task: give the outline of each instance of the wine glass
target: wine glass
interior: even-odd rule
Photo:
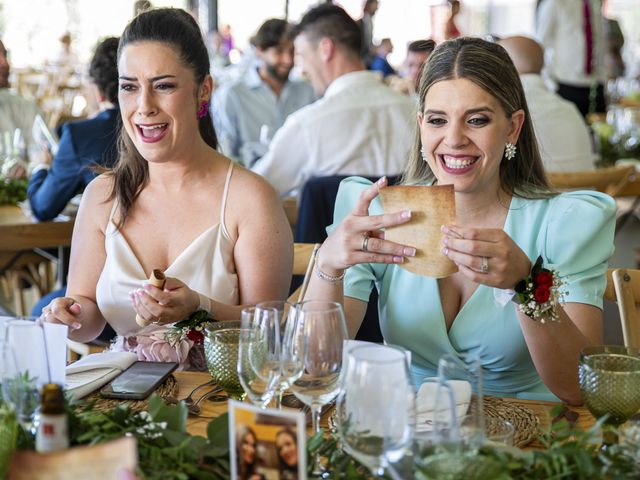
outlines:
[[[205,330],[204,347],[207,364],[210,373],[216,382],[227,394],[231,399],[238,400],[243,400],[245,392],[238,376],[238,367],[239,345],[241,333],[241,321],[212,322]]]
[[[290,303],[286,301],[268,301],[258,303],[255,308],[258,315],[270,324],[278,325],[279,329],[279,335],[277,339],[280,346],[280,379],[275,388],[275,408],[280,409],[281,407],[283,394],[289,386],[291,377],[294,377],[300,373],[300,367],[286,362],[285,355],[282,354],[282,348],[284,344],[284,338],[286,334],[288,325],[290,331],[294,321],[295,311]]]
[[[609,425],[618,426],[625,422],[640,410],[640,350],[636,348],[619,346],[597,346],[583,348],[580,354],[579,369],[579,381],[583,399],[590,412],[596,417],[608,415],[604,422]],[[617,442],[617,436],[608,429],[605,429],[603,440],[604,448]]]
[[[374,475],[382,477],[386,468],[393,479],[400,478],[393,468],[390,468],[390,463],[400,460],[413,441],[415,410],[415,398],[406,354],[401,348],[371,344],[355,347],[349,351],[347,364],[341,382],[341,389],[336,402],[339,424],[339,431],[345,450],[355,458],[369,468]]]
[[[280,330],[278,320],[278,312],[274,309],[249,307],[241,310],[241,326],[237,367],[240,382],[249,399],[255,404],[263,408],[271,401],[280,382],[281,370]]]
[[[295,305],[295,320],[287,336],[285,350],[286,360],[296,372],[292,377],[290,388],[296,397],[310,407],[312,416],[313,433],[319,433],[320,413],[322,406],[332,401],[338,393],[340,387],[339,380],[342,364],[343,342],[348,339],[343,309],[339,303],[319,300],[308,300]]]

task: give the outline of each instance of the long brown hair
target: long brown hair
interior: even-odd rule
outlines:
[[[474,83],[497,99],[509,119],[516,110],[522,109],[525,113],[525,119],[516,145],[517,149],[515,157],[508,161],[502,161],[500,167],[500,186],[506,193],[526,198],[544,198],[552,193],[545,176],[543,166],[524,93],[518,74],[509,56],[502,46],[478,38],[464,37],[446,41],[438,45],[425,64],[419,88],[419,109],[423,112],[426,95],[430,88],[439,81],[464,78]],[[432,183],[436,178],[427,162],[422,159],[420,130],[417,129],[413,153],[403,177],[403,184]]]
[[[144,11],[134,18],[125,28],[118,47],[118,59],[126,46],[133,43],[145,41],[155,41],[167,44],[177,52],[182,63],[193,71],[195,82],[198,88],[209,73],[210,65],[208,55],[201,32],[193,17],[183,10],[171,8],[163,8]],[[109,200],[116,198],[119,208],[118,230],[122,227],[133,204],[148,181],[148,163],[140,154],[125,129],[121,128],[119,140],[119,160],[109,173],[113,178],[113,186]],[[211,116],[207,114],[199,120],[199,131],[204,141],[213,149],[217,149],[217,138],[212,122]]]

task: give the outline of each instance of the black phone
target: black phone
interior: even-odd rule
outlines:
[[[101,396],[108,398],[134,400],[142,400],[147,398],[177,367],[179,363],[171,362],[151,362],[137,361],[110,382],[100,390]]]

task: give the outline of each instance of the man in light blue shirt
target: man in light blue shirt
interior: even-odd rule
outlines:
[[[282,125],[289,114],[314,101],[315,97],[312,88],[306,82],[289,80],[289,75],[293,65],[294,50],[290,24],[280,19],[269,19],[260,27],[253,40],[259,60],[256,68],[252,68],[238,81],[222,86],[213,97],[212,116],[214,124],[223,153],[249,167],[268,150],[269,143],[274,134]]]

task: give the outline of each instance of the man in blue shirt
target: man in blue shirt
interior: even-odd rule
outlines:
[[[294,50],[290,24],[280,19],[270,19],[262,24],[252,41],[255,46],[259,61],[256,68],[252,68],[238,81],[222,86],[213,97],[212,116],[217,135],[224,154],[237,160],[246,166],[250,166],[267,152],[270,140],[291,113],[312,102],[315,98],[312,88],[304,81],[288,80],[293,64]]]

